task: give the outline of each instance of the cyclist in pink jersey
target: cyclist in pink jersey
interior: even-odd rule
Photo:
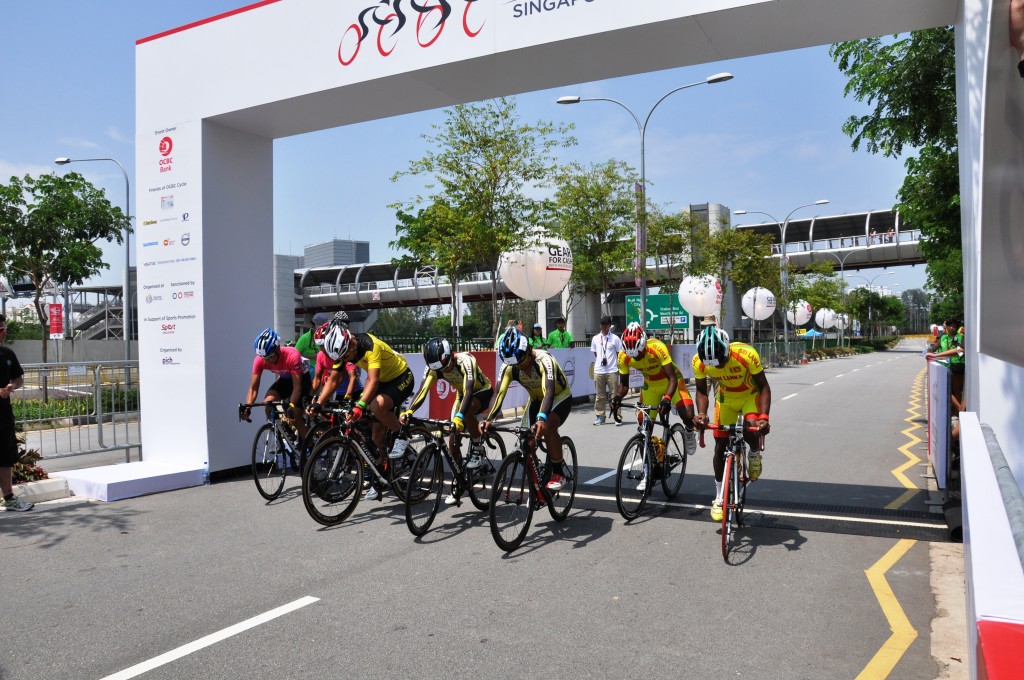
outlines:
[[[313,335],[313,341],[318,349],[312,386],[312,394],[318,394],[329,378],[336,362],[332,360],[323,348],[324,337],[329,327],[329,322],[317,328]],[[343,369],[347,376],[342,378],[335,391],[335,396],[341,401],[352,399],[352,394],[361,393],[363,388],[359,369],[351,362],[346,362]],[[310,409],[312,413],[312,404]]]
[[[253,403],[257,397],[263,371],[270,371],[278,377],[266,392],[264,402],[279,401],[288,401],[285,417],[294,426],[301,436],[305,436],[307,428],[302,418],[296,416],[296,409],[303,397],[311,394],[311,381],[301,354],[294,347],[282,347],[277,333],[272,328],[267,328],[259,335],[254,343],[255,357],[253,364],[251,380],[245,403]],[[243,416],[248,417],[249,412],[247,408]]]

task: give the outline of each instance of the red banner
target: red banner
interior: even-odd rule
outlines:
[[[451,415],[451,410],[455,400],[456,392],[447,381],[439,380],[435,385],[429,397],[430,411],[430,417],[438,419],[448,419]],[[495,351],[475,351],[471,353],[476,359],[483,372],[494,385],[495,379]],[[487,404],[482,407],[486,410],[491,404]]]
[[[65,337],[64,332],[63,308],[62,304],[48,304],[50,339],[62,339]]]

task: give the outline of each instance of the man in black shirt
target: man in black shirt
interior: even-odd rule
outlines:
[[[33,504],[22,501],[13,494],[12,477],[12,469],[18,458],[18,447],[15,428],[15,421],[10,399],[11,393],[23,385],[23,370],[14,352],[3,344],[6,339],[6,317],[0,313],[0,491],[3,495],[2,504],[3,509],[9,511],[25,511],[33,509]]]

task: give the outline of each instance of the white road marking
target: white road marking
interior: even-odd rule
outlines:
[[[588,481],[585,481],[584,484],[595,484],[606,479],[615,475],[617,470],[613,469],[599,476]]]
[[[846,373],[841,373],[833,377],[838,378],[840,378],[844,376],[845,374]]]
[[[948,529],[946,524],[877,519],[830,515],[790,512],[765,510],[753,507],[748,504],[744,512],[773,516],[824,520],[853,523],[861,523],[892,526],[899,526],[938,529]],[[648,499],[647,504],[676,508],[694,509],[699,510],[710,509],[710,505],[681,503]],[[615,501],[614,497],[576,493],[575,497],[596,500]]]
[[[823,381],[815,384],[814,386],[819,386],[825,383]]]
[[[851,372],[855,372],[860,370],[860,368],[855,368],[854,370],[853,368]]]
[[[199,650],[217,643],[244,631],[318,601],[319,598],[308,596],[295,601],[249,619],[202,638],[161,655],[104,678],[101,680],[128,680],[142,674]]]
[[[797,393],[793,393],[795,394],[792,394],[782,398],[782,400],[786,400],[794,397],[797,396]]]

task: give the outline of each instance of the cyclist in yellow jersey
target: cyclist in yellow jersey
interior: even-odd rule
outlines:
[[[771,391],[756,349],[744,343],[730,342],[727,333],[709,325],[699,336],[697,342],[697,354],[693,357],[692,364],[695,375],[697,412],[695,422],[699,428],[709,422],[708,413],[709,402],[707,379],[712,378],[719,384],[713,420],[714,425],[733,425],[742,412],[746,426],[757,426],[758,432],[743,432],[749,448],[749,475],[752,480],[758,479],[762,471],[761,452],[761,438],[770,432],[769,418]],[[724,431],[715,430],[715,450],[713,462],[716,484],[716,495],[712,505],[711,516],[714,521],[721,521],[725,452],[728,436]]]
[[[377,418],[372,427],[372,439],[377,451],[377,463],[382,464],[386,430],[396,433],[400,430],[400,423],[395,411],[411,394],[414,386],[414,377],[404,358],[384,342],[372,335],[363,333],[353,335],[343,324],[332,321],[324,340],[323,349],[335,363],[317,403],[323,403],[328,400],[345,374],[345,362],[350,362],[367,371],[367,377],[360,397],[348,417],[349,423],[360,419],[367,408]],[[396,439],[389,458],[401,458],[408,444],[408,440]],[[367,501],[378,499],[377,487],[372,487],[366,497]]]
[[[547,488],[552,491],[560,490],[564,481],[561,439],[559,427],[567,418],[571,409],[571,388],[563,371],[555,359],[546,351],[532,348],[526,336],[513,326],[503,333],[498,345],[498,354],[502,364],[497,380],[498,390],[487,418],[481,425],[481,430],[485,435],[492,422],[500,413],[503,400],[512,381],[516,381],[525,388],[530,398],[523,417],[522,427],[533,427],[536,438],[544,437],[549,452],[552,472]]]
[[[491,402],[493,391],[490,381],[479,367],[475,358],[470,352],[453,353],[450,344],[446,339],[438,337],[429,339],[422,352],[427,365],[419,390],[412,402],[399,418],[404,425],[426,399],[431,388],[437,380],[444,380],[456,390],[456,398],[452,408],[451,420],[456,431],[468,430],[471,441],[469,458],[464,466],[469,469],[479,468],[482,463],[485,453],[476,415]],[[462,459],[458,437],[453,433],[448,445],[454,457],[461,463]],[[458,504],[459,496],[453,493],[444,498],[447,505]]]

